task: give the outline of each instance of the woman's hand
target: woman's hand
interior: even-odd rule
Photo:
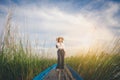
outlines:
[[[57,48],[58,48],[57,44],[56,47]]]

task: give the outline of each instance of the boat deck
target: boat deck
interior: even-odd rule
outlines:
[[[64,69],[57,71],[56,69],[56,65],[58,64],[55,64],[51,66],[39,74],[32,79],[35,80],[83,80],[79,74],[69,66],[67,65],[64,66]]]
[[[70,71],[69,72],[69,68],[68,70],[66,66],[65,65],[65,69],[57,71],[56,69],[52,70],[48,73],[49,74],[45,76],[44,80],[75,80]]]

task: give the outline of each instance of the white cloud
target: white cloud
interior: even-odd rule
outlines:
[[[120,24],[114,16],[119,9],[120,5],[114,3],[110,3],[109,2],[108,7],[104,7],[102,10],[98,11],[87,11],[87,8],[91,6],[91,5],[88,6],[84,8],[82,8],[81,12],[73,13],[72,14],[65,11],[61,10],[57,7],[45,7],[47,6],[40,7],[35,5],[31,5],[27,6],[28,5],[20,6],[16,6],[15,10],[13,11],[14,13],[13,21],[17,24],[21,26],[21,28],[22,32],[26,31],[32,39],[32,36],[34,39],[34,34],[38,36],[39,34],[39,39],[41,39],[45,40],[45,39],[49,40],[54,41],[57,36],[61,36],[65,37],[66,43],[67,45],[71,44],[71,46],[82,46],[86,47],[86,46],[90,45],[96,41],[96,40],[107,41],[111,40],[113,38],[114,34],[110,31],[109,26],[120,26]],[[6,9],[6,7],[4,6],[5,7],[1,6]]]

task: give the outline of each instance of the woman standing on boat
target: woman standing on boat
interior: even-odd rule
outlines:
[[[55,40],[57,41],[56,46],[57,50],[58,48],[57,52],[58,58],[57,63],[57,67],[56,68],[58,72],[59,70],[60,69],[64,69],[64,61],[65,51],[65,47],[63,43],[64,38],[63,37],[59,37]]]

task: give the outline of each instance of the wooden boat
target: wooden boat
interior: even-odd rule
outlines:
[[[35,80],[83,80],[80,75],[69,66],[70,65],[65,65],[65,68],[62,70],[56,71],[56,69],[55,69],[57,65],[58,64],[55,64],[51,66],[39,74],[32,79]]]

